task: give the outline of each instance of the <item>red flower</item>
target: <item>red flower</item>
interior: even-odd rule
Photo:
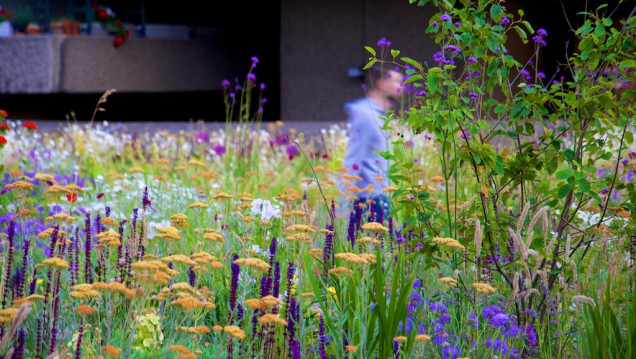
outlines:
[[[103,197],[104,195],[104,193],[99,193],[96,197],[96,199],[99,199]]]
[[[99,9],[97,13],[98,18],[102,20],[106,20],[108,17],[108,13],[103,9]]]
[[[37,130],[37,127],[35,123],[28,121],[30,122],[25,122],[22,127],[33,130]]]
[[[4,123],[0,124],[0,131],[4,132],[10,130],[10,128],[8,124]]]
[[[5,117],[5,118],[8,117],[8,113],[4,110],[1,110],[0,108],[0,116]]]
[[[113,45],[115,48],[119,48],[125,41],[125,39],[123,36],[119,35],[118,35],[116,36],[115,36]]]
[[[125,31],[125,37],[129,37],[130,36],[130,32],[127,28]]]
[[[3,145],[7,144],[7,139],[3,136],[0,135],[0,146],[5,146]]]
[[[355,164],[353,164],[352,168],[354,171],[358,171],[359,169],[359,165]]]
[[[72,203],[77,201],[77,193],[73,192],[71,193],[66,195],[67,200]]]
[[[8,190],[5,188],[4,187],[0,193],[0,195],[4,195]]]
[[[0,11],[0,15],[6,15],[8,13],[7,9],[3,7]]]
[[[122,22],[120,21],[116,21],[115,26],[117,28],[122,28],[123,26]]]

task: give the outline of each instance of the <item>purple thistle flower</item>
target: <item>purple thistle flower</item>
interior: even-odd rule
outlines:
[[[479,96],[480,95],[474,92],[470,92],[469,95],[472,101],[473,100],[474,100],[478,98]]]
[[[253,56],[251,57],[252,65],[251,63],[251,68],[255,68],[257,66],[255,65],[259,63],[259,59],[255,56]]]
[[[610,189],[609,191],[609,188],[604,188],[603,190],[602,188],[601,194],[605,194],[609,193]]]
[[[292,160],[299,150],[298,149],[295,145],[291,144],[288,144],[286,148],[286,152],[288,155],[290,160]]]
[[[318,340],[320,344],[319,345],[319,351],[320,357],[321,359],[325,359],[326,358],[325,349],[326,336],[325,335],[325,326],[324,319],[322,315],[320,315],[319,330],[319,338]]]
[[[459,22],[455,22],[453,25],[454,27],[459,28],[461,27],[461,23]]]
[[[440,21],[451,21],[451,17],[447,14],[443,14],[442,16],[441,14]]]
[[[440,50],[433,55],[433,60],[436,62],[440,63],[445,61],[445,57],[443,53]]]
[[[151,202],[149,199],[148,191],[148,187],[146,185],[144,191],[144,192],[142,200],[142,208],[145,212],[147,206],[151,204]],[[209,134],[208,137],[209,139]]]
[[[547,31],[545,29],[541,28],[537,30],[537,35],[542,37],[546,37],[547,35]]]
[[[547,44],[540,35],[536,35],[532,37],[532,39],[537,45],[542,46],[546,46]]]
[[[247,80],[253,82],[257,81],[256,80],[256,75],[250,72],[250,73],[247,74]]]
[[[505,15],[499,22],[500,25],[505,25],[510,24],[511,20],[507,17]]]
[[[266,86],[266,84],[264,83],[260,83],[260,89],[261,91],[265,90]]]
[[[433,23],[431,23],[431,25],[433,28],[437,28],[438,26],[438,25],[437,21],[433,21]]]
[[[225,146],[221,145],[222,144],[217,144],[212,148],[216,155],[222,156],[226,151]]]
[[[273,281],[272,288],[272,294],[275,298],[279,296],[280,284],[280,262],[276,261],[274,265]]]
[[[190,266],[189,271],[189,282],[190,286],[194,287],[195,286],[196,276],[195,278],[195,273],[192,266],[191,268]]]
[[[232,273],[231,281],[230,304],[230,325],[232,322],[232,314],[234,311],[236,305],[237,295],[238,279],[240,270],[240,266],[234,262],[240,257],[236,253],[233,257],[231,265],[231,275]]]
[[[224,79],[221,84],[223,88],[224,87],[227,87],[231,85],[230,81],[226,79]]]
[[[355,213],[353,210],[350,214],[347,237],[348,240],[351,245],[352,249],[354,248],[355,244]]]
[[[450,50],[454,51],[456,55],[460,54],[461,52],[461,51],[457,46],[453,45],[446,45],[448,46],[444,46],[443,49],[444,51],[448,51]]]
[[[416,96],[424,97],[428,96],[427,92],[424,90],[422,90],[418,92],[417,91]]]
[[[467,57],[466,61],[474,63],[477,63],[477,61],[475,57],[471,56]]]
[[[85,282],[92,284],[93,280],[91,264],[91,220],[90,213],[88,213],[86,217],[85,224],[85,237],[86,235],[85,242]]]

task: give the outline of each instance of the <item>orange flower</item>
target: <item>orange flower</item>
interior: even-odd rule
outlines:
[[[69,202],[73,202],[72,203],[77,201],[77,193],[75,192],[73,192],[68,194],[67,193],[66,197]]]
[[[37,127],[35,123],[28,121],[30,122],[25,122],[22,127],[33,130],[37,130]]]

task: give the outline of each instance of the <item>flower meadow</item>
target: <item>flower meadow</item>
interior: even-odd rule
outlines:
[[[0,112],[2,170],[0,200],[1,255],[0,354],[7,358],[578,358],[634,358],[636,354],[636,301],[634,294],[636,149],[633,143],[635,18],[610,20],[599,8],[577,32],[581,41],[569,67],[573,80],[546,79],[533,66],[550,34],[522,20],[523,13],[509,14],[499,2],[462,3],[458,8],[448,2],[420,1],[440,8],[426,28],[441,50],[422,62],[401,55],[385,37],[369,47],[369,67],[380,62],[406,71],[403,104],[385,118],[390,151],[380,154],[391,162],[390,170],[375,179],[392,181],[381,193],[391,203],[391,213],[375,212],[372,203],[352,206],[358,192],[356,168],[342,168],[343,151],[349,138],[345,127],[332,126],[310,136],[285,127],[282,122],[262,123],[267,87],[257,80],[258,60],[255,56],[244,80],[223,81],[226,116],[225,129],[169,132],[125,132],[93,119],[86,126],[70,122],[58,132],[42,133],[34,123],[11,119],[5,111]],[[534,58],[522,63],[506,54],[506,35],[512,30],[536,50]],[[114,90],[108,90],[96,104],[97,114]]]

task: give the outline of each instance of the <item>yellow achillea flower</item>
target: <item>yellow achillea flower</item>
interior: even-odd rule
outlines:
[[[155,160],[155,165],[170,165],[170,162],[167,160],[162,158]]]
[[[209,205],[201,202],[196,202],[194,203],[189,205],[188,207],[191,208],[201,208],[205,209],[210,207]]]
[[[288,322],[277,315],[273,314],[266,314],[258,318],[258,321],[262,324],[267,324],[273,322],[279,324],[283,326],[287,326]]]
[[[197,166],[203,168],[207,168],[208,166],[204,162],[194,159],[190,159],[188,163],[189,164],[195,166]]]
[[[394,192],[398,190],[398,188],[393,186],[389,186],[385,188],[381,191],[384,192]]]
[[[281,301],[277,298],[271,295],[269,295],[260,299],[262,304],[266,306],[267,308],[272,307],[276,305],[282,305],[282,301]]]
[[[312,292],[303,292],[305,293],[301,293],[301,298],[311,298],[315,297],[315,294]]]
[[[430,341],[431,339],[431,337],[427,335],[421,334],[420,335],[416,335],[414,339],[419,342],[422,341]]]
[[[58,185],[52,185],[54,186],[50,186],[45,192],[45,194],[58,195],[71,193],[71,191]]]
[[[225,240],[223,236],[215,232],[211,232],[213,233],[208,233],[204,234],[203,239],[214,241],[224,242]]]
[[[192,258],[195,262],[204,264],[210,262],[215,261],[218,259],[216,257],[206,252],[199,252],[191,255],[190,258]]]
[[[35,212],[34,211],[30,209],[25,208],[20,210],[19,210],[16,217],[25,218],[32,216]]]
[[[94,313],[95,311],[92,307],[84,304],[81,304],[75,308],[75,311],[80,314],[83,315],[90,315]]]
[[[616,216],[624,218],[631,218],[630,213],[630,212],[626,210],[623,210],[616,213]]]
[[[100,223],[105,225],[113,227],[118,226],[118,223],[113,219],[109,217],[104,217],[100,219]]]
[[[345,253],[338,253],[333,256],[336,258],[341,259],[346,261],[350,263],[363,264],[368,264],[367,260],[358,255],[354,253],[347,252]]]
[[[42,181],[54,181],[54,176],[49,174],[40,173],[36,173],[34,177],[36,179]]]
[[[220,325],[214,325],[212,329],[214,330],[212,331],[219,332],[223,330],[223,327]]]
[[[360,238],[356,241],[363,243],[369,243],[373,241],[374,240],[370,237],[367,236],[365,237]]]
[[[452,238],[435,237],[432,241],[438,244],[447,246],[447,247],[465,250],[465,247],[462,245],[456,240]]]
[[[203,302],[191,297],[184,297],[171,302],[172,305],[180,306],[183,309],[195,309],[204,308],[211,309],[215,308],[215,304],[207,302]]]
[[[317,172],[327,171],[327,169],[323,166],[319,165],[314,167],[314,171]]]
[[[485,283],[473,283],[473,287],[477,290],[477,292],[484,294],[492,294],[496,293],[496,289],[490,285]]]
[[[15,189],[28,191],[32,191],[33,189],[33,184],[28,182],[22,181],[16,181],[16,182],[6,185],[5,187],[12,190]]]
[[[51,258],[49,258],[42,261],[42,264],[47,267],[58,270],[70,268],[70,263],[62,259],[55,257]]]
[[[85,192],[85,190],[79,186],[75,184],[70,184],[68,185],[63,188],[71,192]]]
[[[232,336],[241,340],[245,338],[245,332],[237,326],[233,325],[228,325],[230,326],[225,326],[223,329],[224,331]]]
[[[181,238],[179,229],[172,227],[157,227],[157,230],[162,233],[155,234],[155,238],[157,238],[162,239],[170,241],[175,240],[179,240],[183,239]]]
[[[315,232],[315,228],[312,226],[300,224],[289,225],[285,230],[287,232],[306,232],[304,233],[311,232]]]
[[[239,258],[232,263],[240,265],[246,265],[246,266],[255,268],[259,270],[269,270],[271,267],[268,263],[264,261],[257,258]]]
[[[223,264],[221,262],[215,261],[210,263],[209,262],[210,267],[212,267],[214,269],[218,269],[223,267]]]
[[[45,217],[45,221],[52,221],[56,220],[60,222],[72,223],[77,219],[65,213],[58,213],[51,216]]]
[[[179,213],[170,217],[169,219],[173,227],[179,228],[180,227],[188,227],[187,220],[187,216],[184,214]]]
[[[393,339],[396,342],[401,343],[407,341],[407,338],[404,336],[398,336]]]
[[[444,182],[445,184],[446,180],[443,177],[439,176],[435,176],[430,178],[430,181],[437,182]]]
[[[134,298],[135,292],[131,289],[127,288],[123,283],[117,282],[111,282],[107,283],[101,282],[96,282],[92,284],[92,289],[99,291],[106,291],[114,293],[118,293],[125,296],[130,299]]]
[[[128,170],[128,173],[145,173],[145,170],[139,167],[133,167]]]
[[[186,347],[184,345],[178,344],[176,345],[172,345],[168,346],[168,350],[175,352],[182,353],[190,353],[190,350]]]
[[[108,345],[102,348],[102,352],[106,355],[116,358],[119,356],[120,352],[121,351],[117,348],[111,345]]]
[[[448,277],[441,277],[443,278],[439,278],[439,281],[453,287],[457,287],[457,282],[455,279]]]
[[[312,256],[318,259],[322,259],[323,255],[323,250],[320,248],[311,248],[307,253]]]
[[[174,291],[185,291],[189,293],[194,296],[199,296],[201,293],[190,285],[189,283],[184,282],[181,282],[173,284],[172,289]]]
[[[357,347],[352,345],[348,345],[346,346],[345,347],[345,348],[348,352],[353,353],[355,353],[357,351]]]
[[[234,197],[230,194],[223,192],[219,192],[215,195],[211,197],[216,200],[221,199],[230,199]]]
[[[184,264],[192,266],[197,264],[194,260],[193,260],[184,255],[180,254],[175,254],[177,255],[166,256],[168,257],[163,257],[161,260],[166,263],[170,263],[171,262]]]
[[[244,305],[252,309],[265,309],[266,307],[263,302],[259,299],[254,298],[252,299],[248,299],[243,302]]]
[[[592,206],[589,206],[582,208],[583,211],[595,213],[600,213],[600,210],[596,207]]]
[[[368,222],[370,223],[366,223],[360,227],[364,230],[371,232],[376,233],[381,231],[387,233],[389,229],[385,227],[381,224],[376,222]]]
[[[110,231],[106,231],[100,233],[96,235],[96,239],[97,238],[99,243],[105,243],[113,246],[117,246],[121,245],[120,239],[120,235],[118,232]]]
[[[310,236],[304,233],[296,233],[284,238],[288,241],[301,241],[309,243],[313,242]]]
[[[80,299],[84,299],[96,297],[100,297],[100,293],[96,291],[91,289],[92,290],[78,291],[72,291],[69,293],[71,297]]]
[[[354,272],[350,269],[345,267],[336,267],[328,270],[329,275],[330,274],[334,274],[338,276],[344,273],[345,274],[350,274]]]
[[[362,258],[371,263],[376,263],[376,255],[374,254],[368,253],[364,253],[359,255]]]
[[[293,196],[285,194],[283,194],[276,196],[275,199],[280,200],[287,202],[291,202],[294,201],[295,198]]]

